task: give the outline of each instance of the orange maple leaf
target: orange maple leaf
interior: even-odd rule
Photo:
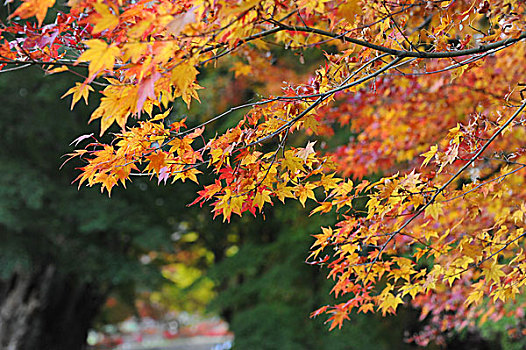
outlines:
[[[334,316],[331,316],[326,322],[326,323],[331,322],[331,327],[330,325],[329,332],[338,326],[339,330],[342,327],[344,320],[349,320],[348,312],[345,308],[340,306],[341,305],[337,305],[334,310],[329,312]]]
[[[156,173],[159,174],[160,170],[167,165],[167,155],[166,153],[161,151],[157,151],[157,152],[152,154],[152,155],[145,157],[150,161],[146,169],[148,171],[152,170]]]
[[[24,3],[18,7],[14,13],[9,16],[9,18],[18,16],[22,19],[28,18],[34,16],[36,16],[39,26],[41,26],[44,19],[47,13],[48,8],[52,7],[55,3],[55,0],[24,0]]]
[[[88,102],[88,96],[90,91],[93,91],[93,88],[89,85],[84,83],[84,84],[77,82],[76,82],[74,87],[70,88],[62,97],[63,98],[73,93],[73,97],[71,106],[71,110],[72,110],[74,106],[80,99],[81,98],[83,98],[87,106]]]

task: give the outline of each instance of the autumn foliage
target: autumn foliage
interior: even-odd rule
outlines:
[[[134,174],[145,174],[165,183],[190,180],[200,184],[203,171],[214,176],[212,182],[202,184],[193,205],[209,204],[215,216],[230,222],[232,215],[259,214],[268,206],[291,199],[312,207],[311,215],[337,212],[337,222],[317,232],[307,262],[326,266],[338,304],[320,307],[313,315],[327,314],[330,328],[341,327],[352,311],[394,314],[401,303],[413,303],[429,321],[427,329],[411,338],[422,345],[431,340],[440,341],[448,331],[463,328],[488,318],[497,319],[522,308],[506,308],[507,302],[519,302],[526,280],[525,229],[525,102],[522,91],[526,75],[526,4],[519,0],[429,1],[302,0],[298,1],[70,0],[67,6],[53,6],[55,1],[25,0],[10,16],[11,21],[2,27],[1,66],[5,70],[26,65],[40,65],[48,74],[70,71],[80,79],[64,96],[72,95],[72,107],[82,99],[98,104],[89,121],[99,121],[101,136],[115,123],[120,129],[107,144],[92,134],[79,137],[74,144],[86,146],[69,155],[86,161],[76,182],[110,191],[119,184],[125,185]],[[180,98],[189,106],[199,101],[199,72],[222,68],[226,59],[236,77],[259,83],[257,97],[216,115],[206,116],[206,122],[187,128],[185,119],[172,116],[170,106]],[[323,50],[324,62],[306,74],[288,65],[279,65],[276,48],[294,53],[300,67],[306,52]],[[231,118],[240,109],[245,113],[226,130],[213,130],[215,120]]]

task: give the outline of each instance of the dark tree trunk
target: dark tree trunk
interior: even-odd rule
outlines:
[[[51,264],[39,270],[31,273],[19,272],[14,273],[9,280],[0,281],[0,349],[11,350],[80,350],[86,347],[87,332],[94,318],[104,301],[105,297],[91,285],[62,275]]]

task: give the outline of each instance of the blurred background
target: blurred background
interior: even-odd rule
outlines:
[[[78,187],[73,181],[79,174],[79,160],[62,164],[73,149],[70,142],[79,136],[98,132],[98,125],[86,123],[96,105],[96,94],[91,94],[89,107],[79,105],[70,112],[70,98],[59,99],[80,78],[66,72],[47,77],[41,68],[34,67],[0,74],[0,349],[76,350],[81,349],[281,349],[408,349],[417,348],[404,340],[425,325],[425,320],[418,320],[418,310],[402,309],[396,316],[356,315],[340,330],[329,331],[323,319],[310,319],[309,314],[320,306],[333,302],[325,271],[305,263],[314,233],[335,220],[330,215],[308,217],[311,208],[302,208],[297,202],[277,203],[257,217],[235,217],[229,225],[212,219],[209,207],[186,206],[195,199],[198,186],[192,183],[159,185],[145,177],[136,178],[124,188],[115,188],[110,199],[97,188]],[[284,80],[293,82],[305,79],[304,75],[323,61],[319,50],[302,55],[276,48],[268,50],[276,62],[267,72],[253,72],[249,61],[224,58],[219,69],[200,71],[202,104],[193,104],[190,110],[178,102],[173,106],[170,121],[187,118],[187,126],[191,127],[245,101],[258,98],[260,93],[278,92]],[[520,349],[523,345],[509,342],[503,324],[463,332],[451,338],[447,349]],[[236,123],[242,110],[212,125],[207,131],[212,135]],[[286,64],[300,68],[284,77]],[[246,74],[234,74],[232,67],[244,66]],[[307,135],[298,135],[291,142],[306,142]],[[349,137],[343,133],[333,139]],[[203,174],[202,184],[208,183]]]

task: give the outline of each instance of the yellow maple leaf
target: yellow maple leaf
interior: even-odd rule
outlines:
[[[440,214],[444,214],[443,213],[442,205],[439,203],[434,203],[430,205],[425,209],[425,216],[428,217],[430,216],[434,218],[433,219],[437,220]]]
[[[112,69],[115,63],[116,57],[121,54],[119,48],[114,45],[109,45],[105,42],[99,39],[92,39],[83,42],[89,47],[77,60],[76,65],[80,62],[85,62],[90,61],[89,68],[89,79],[93,78],[98,72],[104,69]]]
[[[402,292],[402,296],[409,294],[413,300],[416,296],[416,295],[422,291],[422,286],[420,285],[408,282],[401,288]]]
[[[329,191],[330,190],[336,188],[337,184],[343,180],[340,178],[334,178],[335,173],[333,173],[328,175],[322,174],[322,178],[320,179],[320,183],[323,187],[325,191]],[[349,184],[343,184],[344,187],[346,185],[349,186]],[[351,181],[351,185],[352,187],[352,183]],[[350,192],[350,191],[351,190],[347,191]]]
[[[320,124],[318,120],[316,119],[315,115],[309,115],[304,118],[304,122],[303,125],[305,129],[309,129],[313,131],[312,132],[316,134],[318,131],[319,126]]]
[[[435,145],[431,147],[429,151],[421,154],[421,156],[425,157],[425,160],[423,161],[422,166],[426,166],[432,158],[436,155],[438,149],[439,148]]]
[[[137,42],[124,43],[123,48],[124,53],[121,59],[125,62],[129,60],[133,63],[137,63],[147,52],[150,45],[149,43]]]
[[[169,109],[163,113],[157,114],[151,119],[150,118],[150,122],[158,121],[160,120],[164,120],[171,112],[171,108]]]
[[[278,183],[276,190],[274,192],[278,199],[283,203],[285,202],[285,198],[295,198],[294,194],[292,192],[293,188],[291,187],[287,187],[285,183]]]
[[[388,313],[395,313],[398,305],[403,303],[403,302],[400,296],[396,296],[391,293],[386,293],[383,300],[380,304],[379,307],[382,311],[382,315],[385,316],[387,312]]]
[[[88,102],[89,91],[94,91],[92,87],[90,85],[83,83],[76,82],[74,87],[70,88],[61,98],[63,98],[73,93],[73,97],[71,105],[71,110],[72,110],[74,106],[80,99],[82,96],[87,106]]]
[[[495,260],[489,267],[490,268],[484,268],[483,271],[483,276],[484,274],[487,280],[492,280],[495,282],[499,283],[500,281],[500,277],[507,275],[501,270],[502,265],[497,264]]]
[[[57,67],[51,66],[45,69],[46,74],[54,74],[66,71],[69,71],[69,69],[67,66],[63,65],[59,67]]]
[[[470,66],[466,65],[464,65],[455,69],[451,72],[451,76],[450,81],[451,82],[458,78],[462,76],[468,68]]]
[[[292,175],[296,174],[298,170],[302,171],[304,170],[302,160],[300,157],[295,156],[294,152],[291,150],[287,150],[284,155],[284,160],[283,158],[282,165],[287,168],[288,168]]]
[[[36,16],[39,26],[41,25],[47,13],[48,8],[52,7],[55,3],[55,0],[25,0],[23,4],[19,6],[13,14],[8,17],[10,18],[18,16],[23,19],[31,17]]]
[[[379,23],[380,31],[382,33],[386,33],[390,28],[390,23],[389,19],[386,19]]]
[[[333,231],[331,227],[326,228],[321,226],[322,234],[313,235],[313,237],[317,239],[316,240],[311,247],[311,250],[313,247],[320,246],[323,250],[329,242],[331,238],[333,235]]]
[[[481,283],[480,282],[473,285],[474,289],[469,294],[464,303],[464,304],[468,306],[473,303],[476,305],[478,305],[482,299],[484,294],[482,289],[479,287],[481,287]]]
[[[99,106],[92,114],[89,122],[101,118],[101,136],[115,121],[123,130],[128,118],[131,114],[131,111],[134,110],[137,103],[137,85],[120,85],[117,79],[107,79],[111,85],[107,86],[102,92],[105,96],[101,98],[101,101]]]
[[[232,196],[229,202],[230,209],[232,212],[241,216],[243,203],[244,203],[246,199],[246,195],[235,195],[237,196]]]
[[[111,12],[109,7],[101,2],[98,2],[92,5],[99,16],[93,18],[95,25],[93,29],[92,33],[95,34],[99,33],[105,30],[110,30],[115,28],[119,23],[119,18],[112,13]]]
[[[514,212],[511,217],[516,225],[517,221],[522,222],[524,218],[524,211],[523,211],[519,209]]]
[[[228,7],[223,10],[223,14],[227,16],[233,15],[237,15],[242,13],[253,8],[254,7],[261,1],[259,0],[249,0],[245,1],[240,1],[238,2],[239,6],[237,7],[232,7],[228,8]]]
[[[146,18],[143,20],[135,24],[128,29],[127,32],[128,37],[131,38],[140,39],[152,25],[153,21],[154,21],[154,17],[152,16],[151,18]],[[138,42],[131,42],[132,44],[136,44]],[[148,17],[148,15],[144,16]],[[143,43],[146,44],[148,43]]]
[[[111,191],[112,187],[116,185],[118,181],[115,175],[106,173],[100,173],[96,175],[94,183],[100,183],[101,185],[101,194],[105,188],[106,189],[108,193],[109,196],[111,196]]]
[[[319,212],[323,214],[323,213],[327,213],[331,211],[332,207],[332,203],[330,202],[322,202],[318,207],[311,211],[312,212],[308,215],[311,216],[316,213]]]
[[[269,195],[271,191],[265,190],[262,191],[258,191],[255,196],[253,200],[253,205],[259,208],[260,213],[265,203],[267,202],[273,204]]]
[[[300,203],[301,203],[303,207],[305,207],[305,203],[307,199],[308,198],[312,198],[310,199],[316,200],[313,190],[316,186],[314,184],[308,183],[304,185],[299,185],[295,187],[295,193],[296,197],[299,197]]]
[[[181,182],[185,182],[185,179],[189,179],[197,184],[199,184],[198,180],[197,175],[202,173],[202,172],[194,168],[190,169],[178,174],[180,179],[183,181]],[[171,183],[175,182],[174,180],[173,182]],[[176,180],[175,178],[173,179]]]
[[[450,144],[460,144],[461,139],[464,137],[464,133],[460,130],[460,124],[457,123],[456,127],[450,129],[447,137],[450,139]]]
[[[192,90],[196,90],[191,88],[196,79],[197,74],[199,73],[192,63],[188,62],[184,62],[175,67],[172,71],[171,78],[172,83],[174,84],[183,96],[183,98],[188,105],[188,101],[184,97],[186,96],[192,95]]]

